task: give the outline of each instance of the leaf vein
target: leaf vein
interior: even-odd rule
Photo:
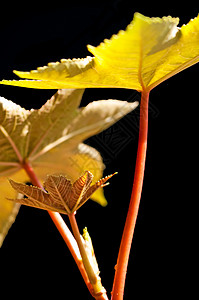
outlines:
[[[2,125],[0,125],[0,129],[3,134],[8,141],[12,147],[16,155],[20,162],[21,164],[23,161],[23,159],[20,152],[19,151],[15,143],[9,134],[6,130]]]

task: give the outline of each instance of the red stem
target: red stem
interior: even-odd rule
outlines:
[[[57,212],[48,211],[49,214],[51,218],[58,230],[64,240],[70,251],[76,263],[81,274],[88,289],[92,296],[93,294],[93,288],[89,280],[80,255],[79,256],[79,251],[76,251],[77,245],[75,240],[74,239],[72,234],[68,228],[60,214]]]
[[[149,92],[143,91],[142,93],[140,107],[140,120],[139,135],[137,155],[135,171],[134,180],[130,202],[128,212],[124,229],[117,261],[117,263],[112,292],[112,300],[123,300],[125,282],[130,251],[138,212],[141,195],[143,182],[145,165],[147,144],[148,124],[148,108]]]

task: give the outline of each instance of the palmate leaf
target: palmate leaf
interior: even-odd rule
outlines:
[[[97,47],[88,46],[88,50],[95,56],[81,59],[68,60],[64,59],[60,62],[50,63],[48,65],[29,72],[24,72],[14,71],[18,76],[28,80],[10,81],[4,80],[0,83],[5,84],[33,88],[52,89],[63,88],[114,87],[135,89],[139,91],[149,91],[163,81],[196,63],[199,61],[199,16],[180,28],[177,27],[179,21],[178,18],[167,17],[159,18],[148,18],[136,12],[133,20],[125,31],[120,31],[117,35],[113,35],[110,40],[106,40]]]
[[[112,100],[103,100],[90,103],[86,107],[78,108],[84,91],[83,89],[58,90],[59,91],[38,110],[26,110],[13,102],[0,97],[0,200],[0,243],[2,243],[4,237],[13,221],[18,209],[18,203],[6,201],[6,198],[15,198],[15,197],[7,179],[9,177],[16,181],[21,182],[29,181],[28,177],[22,167],[24,161],[28,160],[33,167],[39,179],[43,181],[48,174],[60,174],[67,175],[69,180],[74,181],[87,170],[93,173],[95,182],[102,177],[104,166],[101,156],[98,151],[93,148],[82,143],[86,139],[110,126],[122,117],[137,107],[138,103],[128,103],[124,101]],[[106,200],[101,188],[92,195],[92,199],[102,205],[106,205]]]
[[[28,197],[24,199],[8,199],[18,203],[47,210],[56,211],[66,214],[70,214],[74,212],[82,206],[91,196],[96,190],[108,184],[106,182],[115,174],[113,174],[101,179],[91,186],[93,178],[93,174],[89,171],[85,171],[85,173],[72,183],[71,181],[64,176],[48,175],[44,185],[45,190],[34,186],[30,186],[25,184],[18,183],[10,179],[11,186],[19,193],[23,194]]]

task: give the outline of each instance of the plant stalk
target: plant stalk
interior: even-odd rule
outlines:
[[[145,166],[146,154],[147,145],[148,125],[148,110],[149,92],[143,91],[141,96],[140,111],[140,118],[139,135],[137,155],[135,170],[134,180],[130,202],[125,225],[121,242],[118,256],[115,274],[112,292],[112,296],[111,300],[121,300],[123,299],[125,283],[126,276],[129,257],[135,226],[138,213],[141,195],[143,183]]]
[[[82,259],[77,243],[72,234],[67,226],[59,213],[57,212],[48,211],[49,214],[52,220],[60,233],[69,249],[77,265],[86,285],[90,292],[92,296],[93,294],[93,288],[89,280],[85,269],[83,264]],[[26,172],[30,179],[33,185],[37,186],[43,189],[43,187],[36,175],[30,163],[26,161],[22,165],[22,166]]]
[[[80,234],[78,226],[76,221],[75,214],[76,213],[71,213],[70,215],[69,213],[69,218],[73,232],[74,235],[80,250],[81,255],[85,270],[86,270],[89,280],[93,288],[93,297],[97,300],[108,300],[108,298],[105,290],[101,283],[101,279],[98,274],[95,273],[93,268],[88,256],[85,248],[83,242],[82,238]]]

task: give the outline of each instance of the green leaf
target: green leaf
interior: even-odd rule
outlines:
[[[4,80],[0,83],[11,85],[34,88],[61,88],[114,87],[135,89],[139,91],[149,91],[166,79],[191,66],[199,61],[199,16],[180,28],[177,27],[179,19],[170,17],[156,18],[149,18],[135,12],[134,18],[125,31],[120,31],[117,35],[113,35],[110,40],[106,40],[97,47],[88,46],[88,50],[95,56],[81,59],[65,60],[61,60],[61,62],[51,63],[45,66],[29,72],[24,72],[14,71],[19,77],[28,79],[29,80],[11,81]]]
[[[2,241],[16,214],[16,204],[8,202],[5,198],[15,198],[12,189],[11,190],[7,181],[8,176],[19,182],[24,182],[28,180],[28,177],[22,168],[24,161],[28,160],[31,164],[40,180],[43,181],[48,174],[61,174],[66,175],[73,182],[87,170],[91,171],[94,176],[95,181],[99,180],[102,176],[104,166],[101,156],[98,151],[93,148],[82,143],[86,139],[110,126],[122,117],[137,107],[138,103],[128,103],[124,101],[112,100],[104,100],[93,102],[83,108],[78,108],[83,94],[83,90],[78,90],[60,90],[38,110],[33,110],[28,111],[12,102],[0,97],[0,192],[0,232]],[[101,188],[92,195],[93,200],[105,206],[107,203]]]

